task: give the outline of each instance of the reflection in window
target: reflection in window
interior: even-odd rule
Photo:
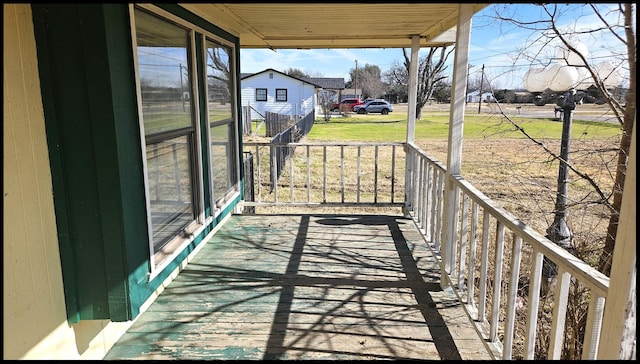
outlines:
[[[148,189],[150,197],[154,247],[158,250],[194,219],[191,189],[190,150],[190,138],[184,136],[162,141],[157,143],[147,144],[147,167],[149,171]]]
[[[195,220],[193,172],[195,132],[190,92],[191,86],[189,71],[189,56],[188,52],[189,34],[187,30],[136,8],[135,15],[137,50],[141,95],[144,133],[146,141],[147,175],[147,188],[154,253],[157,252]]]
[[[232,90],[234,90],[230,57],[230,48],[208,39],[206,43],[207,53],[207,77],[208,109],[210,140],[213,200],[219,205],[223,202],[225,196],[234,189],[234,184],[237,179],[235,154],[236,156],[235,127],[233,112],[233,103]]]

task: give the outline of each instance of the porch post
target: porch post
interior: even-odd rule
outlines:
[[[415,138],[416,104],[417,106],[417,91],[418,85],[417,81],[418,73],[418,67],[420,44],[420,39],[419,35],[413,35],[412,40],[411,57],[409,75],[408,100],[407,130],[406,143],[413,143]]]
[[[420,35],[412,35],[412,41],[411,56],[409,74],[408,96],[407,127],[406,144],[414,143],[415,135],[416,108],[417,102],[417,91],[418,85],[417,81],[418,75],[418,65],[420,45]],[[413,158],[408,157],[409,148],[405,147],[405,155],[408,155],[405,159],[405,215],[410,214],[413,209],[412,203],[415,190],[412,182],[414,181],[414,167]]]
[[[454,245],[457,239],[457,218],[459,211],[459,195],[458,190],[454,188],[451,178],[461,174],[462,143],[465,106],[465,97],[471,26],[471,21],[473,13],[473,4],[460,4],[459,7],[457,27],[450,110],[450,117],[448,141],[447,168],[445,175],[444,198],[443,235],[441,241],[441,252],[443,268],[441,284],[443,288],[451,284],[446,279],[447,273],[451,273],[455,262]]]
[[[636,276],[637,272],[636,245],[636,127],[633,127],[630,150],[627,167],[626,181],[624,187],[615,246],[611,267],[609,287],[602,322],[602,328],[597,356],[598,360],[608,359],[613,360],[627,360],[635,358],[636,334]]]

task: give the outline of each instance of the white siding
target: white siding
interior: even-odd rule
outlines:
[[[250,106],[253,108],[252,113],[252,119],[262,119],[267,111],[293,116],[303,116],[314,110],[315,106],[315,88],[312,84],[275,72],[267,71],[243,79],[241,82],[241,88],[242,106]],[[267,101],[256,101],[255,92],[257,88],[267,88]],[[287,89],[287,102],[276,102],[276,89]],[[272,73],[273,78],[269,78]]]

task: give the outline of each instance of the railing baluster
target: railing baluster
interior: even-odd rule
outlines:
[[[327,145],[323,146],[323,199],[323,203],[327,203],[327,195],[326,197],[327,191],[327,169],[326,171],[327,165]]]
[[[359,204],[360,202],[360,193],[361,187],[360,189],[361,183],[361,147],[360,144],[357,148],[357,199],[356,199]]]
[[[258,191],[258,202],[262,202],[262,191],[261,170],[261,164],[260,162],[262,158],[260,158],[259,149],[260,151],[259,145],[256,145],[256,153],[257,159],[256,163],[257,167],[257,171]]]
[[[556,360],[560,358],[564,336],[566,315],[567,306],[570,282],[571,275],[565,270],[563,266],[558,266],[558,271],[556,279],[556,285],[554,293],[554,305],[550,336],[549,348],[547,360]]]
[[[307,161],[306,159],[307,173],[307,203],[311,202],[310,194],[311,188],[311,175],[310,154],[310,147],[308,144],[306,147],[306,153]]]
[[[277,168],[278,164],[278,148],[273,146],[271,148],[271,154],[272,158],[271,165],[272,187],[273,192],[274,196],[274,202],[277,203],[278,201],[278,172]]]
[[[430,220],[430,240],[432,243],[435,239],[436,226],[438,222],[437,216],[438,212],[438,182],[437,184],[439,171],[434,169],[432,173],[430,182],[431,186],[432,195],[431,199]]]
[[[416,219],[421,223],[418,226],[422,234],[426,235],[426,231],[427,225],[425,216],[426,214],[428,199],[428,175],[429,163],[426,159],[421,156],[420,159],[421,164],[419,201],[418,202],[418,211],[416,215]]]
[[[424,192],[423,210],[421,218],[423,222],[423,234],[429,238],[429,215],[430,193],[430,188],[432,184],[430,180],[431,164],[425,160],[425,170],[424,177],[425,185]]]
[[[452,201],[453,207],[453,216],[449,226],[444,228],[450,229],[449,234],[451,240],[447,242],[446,249],[446,257],[447,261],[445,264],[445,268],[448,273],[453,276],[452,279],[457,279],[458,270],[456,269],[457,265],[457,253],[460,236],[458,229],[458,224],[460,216],[460,190],[458,186],[453,186]]]
[[[463,198],[462,219],[461,228],[460,245],[458,263],[458,288],[461,292],[465,290],[465,277],[466,255],[468,233],[469,217],[469,197],[465,194],[461,197]]]
[[[491,220],[490,222],[490,213],[485,209],[483,216],[483,232],[481,250],[481,260],[479,292],[479,304],[477,320],[481,322],[486,321],[487,286],[488,270],[489,245]]]
[[[345,201],[344,195],[345,193],[345,185],[344,164],[344,145],[340,145],[340,156],[341,170],[340,168],[341,174],[340,180],[341,182],[341,202],[344,203]]]
[[[412,198],[410,187],[410,169],[411,171],[410,165],[413,158],[416,153],[415,153],[413,149],[405,149],[405,164],[404,187],[404,205],[407,210],[408,214],[411,210],[411,196]]]
[[[294,201],[294,169],[295,153],[295,149],[292,147],[288,147],[290,152],[289,155],[290,155],[289,159],[290,173],[290,202],[293,203]]]
[[[391,170],[391,204],[395,203],[395,179],[396,181],[395,174],[395,167],[396,149],[396,145],[392,145],[392,149]]]
[[[376,145],[375,148],[375,155],[374,180],[374,203],[378,203],[378,180],[379,160],[378,145]]]
[[[489,338],[491,342],[496,342],[498,338],[497,336],[498,332],[498,323],[500,311],[500,303],[502,280],[502,267],[503,261],[504,239],[504,231],[505,229],[504,224],[499,221],[497,223],[496,242],[494,260],[494,268],[492,306],[490,332],[490,336]]]
[[[542,253],[534,248],[532,255],[532,260],[533,262],[531,271],[529,275],[529,287],[527,307],[527,316],[525,331],[525,360],[534,360],[536,339],[538,310],[539,308],[542,271],[544,257]]]
[[[412,199],[411,203],[412,209],[412,214],[414,221],[419,224],[419,213],[420,209],[419,205],[421,196],[420,195],[420,181],[422,158],[416,155],[413,169],[414,171],[414,177],[412,183],[414,187],[412,195]]]
[[[414,218],[419,219],[419,215],[420,207],[419,208],[420,200],[420,195],[421,189],[420,191],[421,170],[421,166],[423,162],[423,158],[417,155],[416,154],[414,165],[414,176],[412,184],[413,187],[412,200],[411,204]]]
[[[421,203],[422,207],[421,212],[421,217],[424,234],[427,235],[428,223],[429,210],[430,196],[430,179],[431,166],[429,162],[426,158],[422,158],[424,164],[423,183],[424,184],[423,191],[423,197]]]
[[[604,309],[605,300],[603,297],[592,292],[589,304],[587,319],[588,319],[585,331],[584,346],[583,345],[582,358],[584,360],[595,360],[597,357]]]
[[[478,204],[473,200],[472,207],[472,217],[471,231],[469,245],[468,279],[467,288],[467,304],[471,306],[471,307],[475,307],[475,266],[477,243],[477,238],[478,210]]]
[[[444,172],[440,171],[438,175],[437,190],[437,206],[436,215],[437,219],[435,235],[436,249],[438,251],[440,251],[441,246],[440,242],[441,238],[442,226],[442,216],[444,207],[443,204],[443,196]]]
[[[518,295],[518,287],[520,266],[522,242],[522,238],[514,234],[511,255],[510,276],[508,297],[507,300],[507,308],[504,339],[503,360],[512,360],[512,348],[514,333],[516,306],[516,302]]]

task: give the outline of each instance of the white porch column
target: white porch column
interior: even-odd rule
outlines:
[[[597,360],[627,360],[635,358],[636,336],[636,276],[637,272],[636,245],[636,127],[634,126],[632,136],[625,183],[613,257],[611,267],[609,288],[602,321],[602,328],[597,356]]]
[[[418,68],[420,44],[420,37],[417,35],[412,35],[412,42],[410,66],[409,74],[408,97],[407,131],[406,142],[409,143],[413,143],[415,138],[416,104],[417,106],[417,92],[418,84],[417,80],[418,74]]]
[[[419,35],[412,35],[412,41],[411,56],[409,74],[408,96],[407,127],[406,144],[414,143],[415,135],[416,107],[417,103],[417,89],[418,65],[420,45],[420,39]],[[405,214],[409,215],[413,209],[413,196],[415,189],[413,185],[414,177],[414,160],[407,155],[405,159]],[[405,153],[408,153],[409,149],[405,147]]]
[[[457,218],[459,211],[459,193],[454,191],[450,176],[458,176],[461,172],[462,142],[465,107],[465,99],[471,27],[473,13],[473,4],[460,4],[459,7],[457,27],[451,98],[448,144],[447,169],[445,174],[443,230],[441,242],[441,251],[443,266],[441,285],[444,289],[449,283],[445,278],[447,273],[451,273],[455,259],[453,248],[457,238]]]

